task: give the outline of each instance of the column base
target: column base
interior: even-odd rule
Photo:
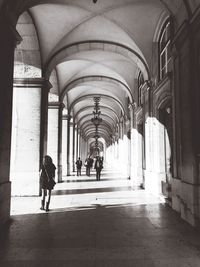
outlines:
[[[9,221],[10,217],[10,207],[11,189],[11,182],[9,181],[1,184],[0,185],[0,225],[2,225]]]
[[[179,213],[180,213],[181,218],[186,221],[191,225],[195,227],[199,226],[200,216],[200,202],[199,198],[200,192],[200,187],[199,185],[189,184],[179,179],[172,178],[172,208]]]
[[[181,180],[179,179],[172,178],[172,209],[173,209],[178,212],[180,213],[181,211],[180,201],[181,189]]]

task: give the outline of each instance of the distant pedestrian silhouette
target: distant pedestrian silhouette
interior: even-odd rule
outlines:
[[[92,168],[93,164],[93,160],[89,155],[88,159],[87,157],[85,161],[86,171],[86,175],[89,176],[90,176],[90,169]]]
[[[76,162],[77,172],[77,176],[81,175],[79,176],[81,176],[82,160],[81,162],[80,156]]]
[[[100,181],[101,170],[103,169],[103,163],[100,157],[98,156],[97,155],[94,167],[96,170],[96,177],[97,181]]]

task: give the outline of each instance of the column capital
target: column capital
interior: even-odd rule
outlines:
[[[62,111],[65,107],[64,103],[60,102],[60,109],[62,109]]]
[[[73,117],[69,114],[68,115],[67,113],[66,118],[69,122],[72,118]]]
[[[70,126],[73,126],[74,128],[75,123],[74,122],[70,122]]]
[[[62,114],[62,119],[65,120],[69,121],[68,120],[68,115],[64,114],[63,116]]]
[[[48,104],[48,108],[51,109],[59,109],[59,104],[55,102],[51,102],[49,103]]]
[[[124,118],[123,115],[121,118],[120,116],[119,124],[120,126],[123,122]]]
[[[131,102],[133,103],[129,103],[128,107],[129,111],[133,111],[137,106],[137,103],[135,102]]]
[[[75,131],[76,129],[77,133],[79,128],[76,123],[75,127]]]
[[[64,104],[60,102],[49,102],[48,105],[49,108],[52,109],[61,109],[59,108],[63,109],[64,108]]]
[[[42,78],[14,78],[13,81],[13,86],[16,88],[25,88],[23,87],[32,88],[43,88],[48,90],[52,87],[51,83],[47,80],[45,78],[41,77]]]
[[[146,80],[143,85],[143,91],[146,92],[144,91],[148,92],[151,88],[151,86],[152,82],[150,80]]]

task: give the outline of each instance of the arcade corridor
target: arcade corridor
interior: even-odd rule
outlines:
[[[56,186],[52,200],[51,209],[49,213],[38,211],[39,198],[25,198],[13,199],[12,212],[19,215],[13,215],[10,229],[1,234],[0,241],[0,267],[41,267],[45,266],[66,267],[173,267],[199,267],[200,257],[200,247],[199,232],[180,219],[177,214],[164,204],[162,199],[148,194],[143,190],[131,190],[130,180],[108,170],[103,172],[101,182],[96,182],[94,172],[90,178],[86,176],[79,177],[73,176]]]
[[[59,266],[84,266],[124,266],[193,267],[200,266],[199,250],[200,246],[199,228],[200,222],[200,56],[200,0],[0,0],[0,206],[0,265],[17,266]],[[45,158],[51,163],[51,178],[55,179],[56,185],[50,202],[50,194],[46,197],[44,193],[49,181]],[[99,171],[104,165],[101,181],[94,180],[94,166]],[[91,177],[85,176],[85,166],[88,174],[91,164],[93,167]],[[82,165],[84,175],[77,178],[75,174],[80,171]],[[46,212],[40,211],[45,208]]]

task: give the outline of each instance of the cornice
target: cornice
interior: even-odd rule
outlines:
[[[52,86],[50,82],[44,78],[14,78],[13,81],[13,86],[17,88],[20,87],[18,88],[22,87],[21,88],[25,87],[32,88],[41,88],[50,89]]]
[[[49,108],[52,109],[57,109],[62,108],[62,109],[66,106],[61,102],[49,102],[48,105]]]

